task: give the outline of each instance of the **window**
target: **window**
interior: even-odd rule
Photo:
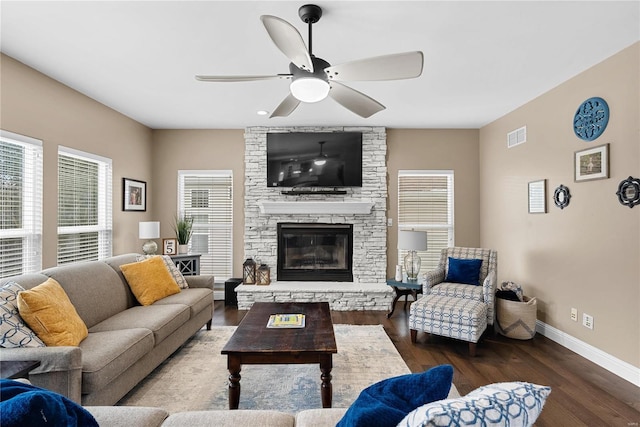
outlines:
[[[39,271],[42,263],[42,141],[5,131],[0,131],[0,277],[5,277]]]
[[[102,259],[112,255],[112,168],[110,159],[82,152],[64,147],[60,147],[58,154],[58,251],[57,260],[59,265],[75,262]]]
[[[454,178],[453,171],[402,171],[398,172],[398,228],[408,230],[427,231],[428,251],[418,252],[422,260],[421,272],[428,271],[437,267],[442,249],[448,247],[454,246],[454,216],[453,212]],[[407,251],[399,251],[399,260],[403,259]]]
[[[202,274],[212,274],[219,280],[226,280],[232,276],[233,205],[232,171],[228,170],[210,171],[179,171],[178,196],[178,212],[193,218],[193,233],[190,243],[190,252],[201,255],[200,270]]]

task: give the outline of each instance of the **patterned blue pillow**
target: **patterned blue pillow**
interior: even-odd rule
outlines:
[[[398,425],[398,427],[455,426],[472,426],[493,427],[516,426],[532,426],[540,415],[546,399],[551,391],[550,387],[542,386],[524,382],[508,382],[504,383],[496,383],[481,387],[461,398],[444,400],[421,406],[407,415]]]
[[[479,286],[479,280],[480,272],[483,260],[481,259],[461,259],[448,257],[448,267],[445,282],[460,283]]]
[[[29,327],[24,322],[19,313],[17,305],[17,299],[18,293],[25,290],[22,286],[12,281],[7,283],[0,288],[0,347],[8,348],[27,347],[44,347],[45,345]]]
[[[349,407],[342,419],[338,422],[337,427],[384,427],[396,425],[408,413],[421,405],[446,398],[451,387],[453,372],[453,368],[449,365],[440,365],[421,373],[403,375],[383,380],[364,389],[353,404]]]

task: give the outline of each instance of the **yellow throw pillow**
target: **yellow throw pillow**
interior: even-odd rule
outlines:
[[[159,300],[166,297],[180,292],[180,289],[176,282],[167,269],[164,262],[161,257],[153,257],[139,262],[121,265],[120,267],[134,295],[141,305],[150,305]]]
[[[29,290],[22,291],[18,295],[18,310],[21,317],[43,342],[48,346],[77,346],[89,334],[86,325],[80,317],[63,289],[58,282],[50,278],[43,283]]]

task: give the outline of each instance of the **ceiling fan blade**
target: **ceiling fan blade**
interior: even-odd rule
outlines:
[[[375,57],[353,61],[328,67],[325,70],[330,80],[339,81],[371,81],[394,80],[414,78],[421,75],[423,67],[423,53],[419,51],[415,51]]]
[[[284,54],[289,60],[299,68],[313,73],[313,64],[309,53],[302,37],[295,27],[282,19],[271,15],[261,15],[261,19],[270,37],[275,44]]]
[[[270,118],[277,117],[286,117],[292,113],[296,109],[301,102],[290,93],[278,106],[273,112],[270,116]]]
[[[290,74],[280,74],[276,75],[249,75],[227,76],[217,76],[197,75],[195,76],[196,80],[207,82],[237,82],[258,81],[267,80],[288,79],[293,76]]]
[[[358,91],[340,83],[332,81],[329,96],[337,102],[349,110],[362,117],[367,118],[380,111],[386,109],[383,105],[366,95]]]

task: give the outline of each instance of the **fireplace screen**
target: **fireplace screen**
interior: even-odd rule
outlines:
[[[353,281],[352,266],[353,229],[351,224],[318,224],[282,223],[278,225],[278,257],[277,270],[278,280],[287,281]]]

